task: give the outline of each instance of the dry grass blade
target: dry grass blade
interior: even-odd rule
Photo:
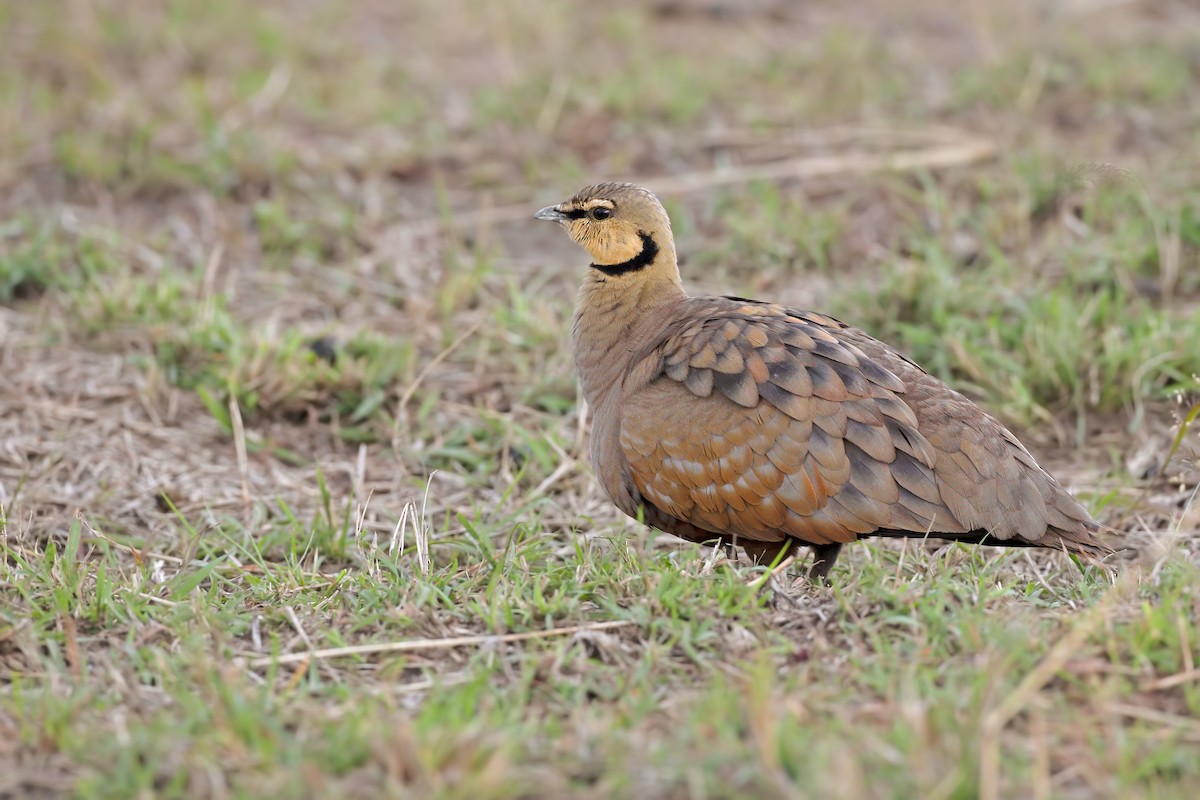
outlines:
[[[236,393],[231,392],[228,401],[228,405],[233,434],[237,467],[241,480],[243,508],[244,518],[249,520],[251,512],[251,499],[248,452],[245,429]]]
[[[783,181],[869,173],[939,169],[967,165],[994,158],[998,150],[997,145],[989,139],[965,137],[960,142],[888,153],[853,153],[795,158],[759,165],[749,165],[684,174],[654,181],[655,190],[665,194],[690,192],[752,181]]]
[[[442,350],[424,366],[400,396],[397,402],[393,436],[395,440],[403,421],[408,419],[407,410],[408,403],[422,383],[435,368],[444,361],[460,347],[483,326],[485,320],[480,320],[469,327],[461,333],[446,347]]]
[[[1162,691],[1167,690],[1190,683],[1196,682],[1200,682],[1200,669],[1193,668],[1188,670],[1161,678],[1156,680],[1143,683],[1140,688],[1143,691]]]
[[[1126,574],[1110,588],[1101,600],[1074,623],[1071,629],[1021,681],[1018,686],[984,717],[982,726],[980,768],[980,797],[984,800],[997,800],[1001,795],[1000,734],[1012,719],[1024,709],[1036,695],[1068,662],[1107,617],[1111,608],[1133,588],[1134,580]]]
[[[763,574],[749,581],[748,585],[756,591],[760,589],[778,575],[786,571],[796,560],[796,555],[788,555],[776,565],[768,570]]]
[[[862,152],[788,158],[763,164],[740,165],[664,176],[639,176],[629,180],[649,187],[661,195],[680,194],[757,181],[787,181],[881,172],[900,172],[965,166],[994,158],[999,150],[997,144],[989,139],[961,134],[958,142],[941,141],[929,147],[898,150],[890,153]],[[461,211],[448,216],[413,221],[404,225],[415,229],[434,229],[447,224],[460,228],[485,226],[526,219],[531,216],[534,203],[530,202],[489,208]],[[938,129],[932,137],[936,141],[944,136],[944,129]]]
[[[434,639],[410,640],[315,650],[266,658],[257,658],[246,662],[249,668],[259,668],[277,664],[291,664],[313,659],[317,660],[384,653],[411,652],[474,646],[512,643],[584,633],[612,630],[632,626],[635,622],[624,620],[613,620],[540,631],[534,631],[500,635],[480,635]]]
[[[1193,718],[1169,713],[1156,710],[1152,707],[1140,706],[1127,703],[1110,703],[1103,708],[1109,713],[1158,724],[1184,732],[1189,740],[1200,743],[1200,721]]]
[[[437,474],[437,470],[430,474],[423,495],[420,513],[413,516],[414,541],[419,569],[424,577],[428,578],[432,567],[429,549],[430,532],[428,513],[427,514],[429,494],[433,480]]]

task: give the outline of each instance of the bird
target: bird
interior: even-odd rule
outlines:
[[[686,540],[740,546],[757,563],[777,563],[805,544],[813,550],[808,579],[826,581],[844,545],[865,537],[930,537],[975,544],[1052,548],[1098,560],[1112,552],[1097,536],[1104,530],[997,419],[887,344],[826,314],[733,296],[690,296],[683,288],[669,216],[653,192],[631,183],[605,182],[586,187],[564,202],[536,211],[535,219],[559,223],[591,259],[578,296],[571,335],[574,365],[591,417],[590,455],[594,473],[608,497],[626,515]]]

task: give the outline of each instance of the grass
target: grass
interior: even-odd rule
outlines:
[[[1012,791],[1069,760],[1104,794],[1198,779],[1194,760],[1170,754],[1194,741],[1200,693],[1153,691],[1123,721],[1113,700],[1189,669],[1188,615],[1195,604],[1196,567],[1176,562],[1142,585],[1050,572],[960,549],[879,554],[858,569],[859,584],[832,593],[787,587],[759,590],[736,565],[716,565],[704,551],[655,552],[623,537],[582,540],[565,553],[560,538],[525,529],[502,550],[486,540],[458,540],[425,576],[411,562],[344,528],[338,536],[362,560],[358,569],[331,569],[318,553],[339,551],[336,542],[316,542],[327,521],[313,523],[307,546],[276,551],[234,529],[210,531],[185,564],[147,554],[131,569],[127,550],[74,524],[66,541],[35,552],[6,547],[7,578],[19,576],[25,621],[9,620],[17,659],[37,658],[9,687],[21,750],[61,750],[79,762],[82,795],[213,791],[212,763],[223,763],[228,791],[301,793],[315,778],[326,793],[437,790],[449,796],[589,792],[605,797],[654,785],[669,791],[773,793],[786,783],[811,792],[831,791],[850,776],[870,793],[974,795],[982,721],[1036,668],[1053,642],[1091,614],[1099,619],[1064,674],[1040,690],[1001,746]],[[628,621],[626,627],[511,645],[500,639],[397,656],[325,658],[247,669],[274,654],[427,636],[545,630],[594,619]],[[1129,772],[1094,774],[1114,755]],[[1090,743],[1072,740],[1076,724],[1095,731]],[[1048,747],[1045,764],[1029,747]],[[139,709],[136,720],[111,711]]]
[[[1200,784],[1200,654],[1196,482],[1200,253],[1197,67],[1191,10],[1079,6],[1050,19],[1029,3],[963,12],[913,1],[859,12],[752,4],[626,4],[618,8],[459,1],[378,4],[61,2],[0,9],[11,42],[0,57],[0,373],[0,796],[407,797],[1193,797]],[[650,185],[714,167],[910,147],[913,127],[951,126],[993,138],[998,157],[951,170],[744,183],[668,197],[687,284],[699,291],[759,296],[833,313],[891,342],[1003,418],[1129,547],[1115,575],[1050,554],[1003,552],[915,541],[850,547],[826,588],[650,533],[617,515],[588,472],[586,428],[565,343],[584,256],[524,215],[594,179],[638,175]]]

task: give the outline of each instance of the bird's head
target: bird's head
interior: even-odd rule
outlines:
[[[636,185],[624,183],[602,183],[585,188],[567,201],[540,210],[534,215],[536,219],[559,222],[575,242],[588,252],[593,260],[593,267],[610,276],[624,275],[657,268],[676,272],[674,248],[669,219],[661,203],[650,191]]]

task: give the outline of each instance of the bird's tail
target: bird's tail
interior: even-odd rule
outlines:
[[[1002,547],[1034,547],[1060,550],[1094,559],[1102,559],[1117,552],[1101,540],[1099,535],[1115,535],[1117,531],[1092,523],[1081,525],[1072,531],[1051,526],[1038,540],[1015,537],[1006,539],[1000,538],[985,530],[976,530],[963,533],[924,532],[884,529],[861,535],[895,538],[934,538],[971,544]]]

